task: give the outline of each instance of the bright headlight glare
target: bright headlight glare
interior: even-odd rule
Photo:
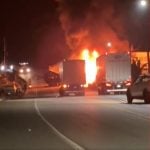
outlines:
[[[10,65],[10,69],[13,70],[14,68],[14,66],[12,65]]]
[[[67,85],[65,84],[64,83],[63,88],[67,88]]]
[[[22,73],[25,71],[22,69],[20,69],[19,72]]]
[[[32,69],[28,68],[27,67],[26,72],[30,72],[31,70]]]
[[[0,68],[2,72],[3,71],[5,70],[5,66],[2,65]]]

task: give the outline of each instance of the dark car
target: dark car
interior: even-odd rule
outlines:
[[[83,84],[79,85],[81,84],[64,84],[60,86],[59,92],[60,96],[64,96],[75,95],[84,96],[85,94],[85,85],[81,85]]]

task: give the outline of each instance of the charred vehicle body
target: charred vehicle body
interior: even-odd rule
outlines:
[[[19,76],[18,75],[17,73],[10,71],[4,71],[6,72],[1,72],[0,75],[0,96],[2,99],[13,98],[21,98],[25,95],[27,88],[27,82]]]

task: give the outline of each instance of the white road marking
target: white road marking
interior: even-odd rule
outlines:
[[[49,128],[53,130],[56,135],[60,138],[71,147],[75,150],[85,150],[85,149],[70,139],[64,135],[53,126],[41,113],[37,104],[37,102],[35,99],[34,104],[35,108],[38,115],[44,122],[45,124],[49,126]]]

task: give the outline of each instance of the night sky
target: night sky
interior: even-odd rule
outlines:
[[[150,49],[149,43],[150,39],[150,8],[148,5],[146,9],[138,8],[137,4],[138,0],[104,0],[106,1],[98,0],[0,0],[0,57],[2,61],[3,49],[3,40],[5,36],[7,51],[7,61],[11,63],[15,63],[27,61],[32,65],[36,67],[43,68],[60,61],[64,58],[68,58],[73,54],[78,54],[83,48],[96,49],[101,53],[105,51],[106,47],[106,42],[111,41],[113,44],[113,51],[128,51],[130,43],[132,44],[138,49]]]

